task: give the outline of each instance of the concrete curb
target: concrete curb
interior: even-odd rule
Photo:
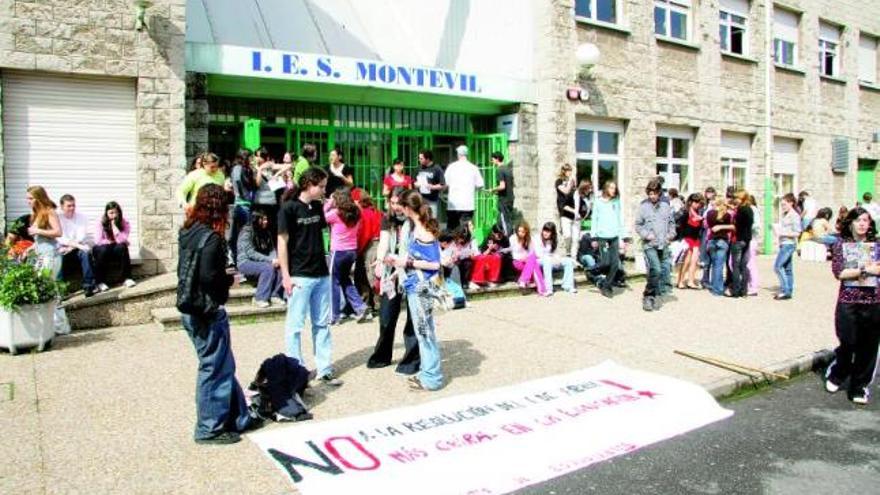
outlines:
[[[833,357],[833,350],[823,349],[818,351],[789,359],[780,363],[769,366],[766,371],[782,374],[787,374],[791,378],[810,371],[823,368],[829,364]],[[721,399],[731,396],[743,388],[757,384],[763,384],[780,380],[769,377],[765,379],[756,379],[743,375],[737,375],[713,382],[703,387],[716,399]]]

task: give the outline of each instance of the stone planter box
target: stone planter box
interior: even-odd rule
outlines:
[[[17,354],[20,349],[36,346],[39,351],[43,351],[55,335],[54,322],[54,315],[55,301],[37,305],[22,306],[18,311],[9,312],[0,308],[0,348],[7,348],[12,355]]]

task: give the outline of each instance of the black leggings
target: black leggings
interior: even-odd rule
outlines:
[[[850,382],[849,389],[851,393],[856,392],[863,393],[874,379],[875,369],[880,338],[880,304],[855,304],[838,302],[835,317],[836,333],[840,344],[835,350],[835,359],[829,367],[826,374],[829,379],[836,384],[841,385],[849,378]]]
[[[98,245],[93,248],[93,254],[95,262],[94,268],[96,283],[106,283],[107,277],[107,269],[111,260],[120,260],[122,267],[122,273],[123,279],[131,279],[131,262],[127,244],[122,244],[114,243],[105,245]]]

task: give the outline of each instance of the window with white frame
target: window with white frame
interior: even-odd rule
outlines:
[[[691,10],[691,0],[655,0],[654,7],[655,34],[663,36],[685,40],[690,40]]]
[[[798,62],[799,22],[799,15],[792,12],[774,7],[773,17],[774,21],[773,44],[773,58],[776,64],[792,67],[797,66]]]
[[[575,13],[576,17],[588,19],[614,24],[618,24],[620,17],[620,0],[575,0]]]
[[[777,137],[773,139],[773,146],[772,169],[774,193],[774,212],[776,222],[781,216],[779,210],[779,204],[783,196],[789,193],[794,194],[797,186],[798,161],[800,142],[795,139]]]
[[[878,38],[862,33],[859,40],[859,80],[866,83],[873,84],[877,84],[878,80],[877,60],[878,56]]]
[[[591,181],[595,191],[600,190],[606,181],[611,180],[619,182],[621,166],[621,158],[623,127],[621,123],[610,121],[582,120],[577,122],[576,133],[576,148],[577,180],[587,179]]]
[[[721,165],[721,181],[722,191],[732,187],[736,190],[748,190],[748,172],[751,142],[751,138],[748,134],[744,134],[731,132],[722,132],[720,153]]]
[[[840,71],[840,27],[820,21],[819,46],[819,51],[820,75],[836,77]]]
[[[693,132],[690,128],[658,126],[656,138],[656,156],[655,161],[656,173],[664,178],[664,189],[676,188],[682,195],[691,192],[691,169]]]
[[[748,0],[721,0],[719,14],[719,28],[720,46],[722,52],[744,55],[748,54],[748,20],[749,4]]]

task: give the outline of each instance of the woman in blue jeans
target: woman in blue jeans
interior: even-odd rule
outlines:
[[[239,433],[261,424],[249,415],[241,387],[235,376],[236,364],[232,353],[228,318],[223,305],[228,299],[232,278],[226,271],[226,245],[223,234],[227,226],[228,209],[225,190],[220,185],[210,184],[199,188],[193,208],[189,212],[179,235],[180,269],[186,268],[184,261],[197,251],[198,263],[191,281],[199,293],[209,297],[214,309],[206,313],[183,314],[182,323],[194,346],[199,361],[196,388],[197,418],[194,435],[197,444],[228,444],[240,441]],[[186,274],[178,273],[181,280],[187,279]]]
[[[774,296],[774,300],[783,300],[792,299],[794,282],[793,271],[793,257],[801,231],[801,219],[794,207],[796,199],[792,193],[788,193],[782,198],[780,205],[782,212],[782,219],[779,225],[777,233],[779,244],[779,250],[774,265],[774,269],[779,280],[780,291]]]
[[[390,256],[385,260],[407,270],[404,285],[407,296],[408,311],[417,337],[421,360],[418,374],[407,379],[410,389],[434,391],[442,387],[444,380],[441,363],[440,347],[436,337],[433,313],[434,301],[438,288],[431,279],[437,276],[440,269],[439,224],[432,216],[430,207],[422,198],[417,190],[408,190],[400,197],[404,212],[414,225],[409,242],[408,254],[405,258],[401,256]]]
[[[732,217],[728,210],[728,206],[725,198],[721,197],[715,201],[714,209],[708,213],[706,220],[708,227],[708,249],[710,260],[710,291],[713,295],[722,296],[724,292],[724,272],[728,257],[730,234],[735,228]]]
[[[273,304],[283,306],[284,302],[281,278],[280,265],[276,251],[268,217],[261,211],[255,211],[252,216],[252,223],[241,230],[238,237],[237,258],[236,262],[239,272],[250,278],[255,276],[257,283],[256,292],[252,303],[259,308],[266,308]]]

